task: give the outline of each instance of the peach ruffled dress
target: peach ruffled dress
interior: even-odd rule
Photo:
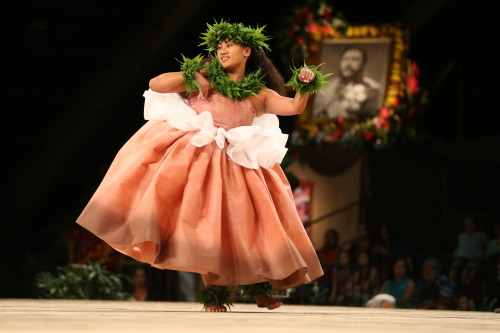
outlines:
[[[158,268],[201,273],[205,286],[222,285],[242,285],[269,281],[274,289],[281,290],[311,282],[323,274],[315,251],[297,214],[290,186],[279,164],[285,155],[287,135],[280,132],[278,118],[274,115],[255,116],[255,109],[250,100],[232,100],[213,91],[205,98],[192,93],[187,101],[178,94],[161,94],[148,90],[144,93],[146,122],[120,149],[100,185],[76,222],[96,235],[117,250],[137,260]]]

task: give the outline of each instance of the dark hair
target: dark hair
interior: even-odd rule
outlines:
[[[362,54],[363,60],[363,67],[365,63],[366,65],[367,60],[368,60],[366,51],[357,47],[354,47],[350,46],[342,50],[341,54],[340,55],[341,60],[342,58],[347,51],[352,50],[358,51]]]
[[[282,96],[286,95],[285,81],[283,77],[276,68],[271,60],[264,51],[252,49],[252,51],[246,65],[246,72],[252,72],[258,69],[259,67],[262,68],[265,74],[264,80],[267,87],[275,91]]]
[[[432,265],[440,272],[442,268],[440,261],[433,257],[430,257],[426,258],[423,264],[423,266],[428,265]]]

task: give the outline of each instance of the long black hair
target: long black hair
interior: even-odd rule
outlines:
[[[246,65],[246,73],[252,72],[258,69],[259,67],[262,68],[265,74],[264,80],[267,87],[275,91],[282,96],[286,96],[285,80],[274,65],[271,59],[267,55],[264,51],[252,49],[252,51]]]

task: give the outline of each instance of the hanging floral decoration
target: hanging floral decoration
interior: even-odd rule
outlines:
[[[294,7],[291,16],[287,17],[278,33],[281,43],[277,45],[283,54],[283,60],[290,59],[291,53],[294,62],[305,61],[309,63],[319,62],[319,55],[322,39],[355,38],[374,38],[389,37],[393,42],[390,66],[390,71],[383,105],[374,117],[362,120],[340,117],[326,121],[316,122],[308,121],[309,113],[307,109],[299,118],[299,125],[290,137],[293,152],[293,147],[332,145],[345,146],[358,146],[366,144],[376,147],[383,147],[389,144],[403,141],[410,142],[416,140],[415,117],[418,109],[421,90],[419,84],[419,78],[420,70],[417,63],[408,58],[409,44],[409,33],[399,25],[390,24],[372,25],[350,25],[342,13],[336,10],[325,1],[307,1],[305,5]]]
[[[103,241],[88,231],[79,229],[72,228],[67,231],[67,239],[66,237],[69,258],[69,262],[73,264],[87,264],[90,262],[102,266],[109,271],[116,272],[123,258],[123,254],[116,251]]]

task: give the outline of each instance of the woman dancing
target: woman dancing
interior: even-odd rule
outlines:
[[[253,297],[259,307],[274,309],[283,304],[272,297],[274,292],[311,282],[323,274],[315,251],[297,213],[290,186],[279,164],[287,151],[285,147],[287,136],[280,131],[277,115],[295,115],[304,111],[310,94],[324,87],[326,76],[314,66],[297,68],[286,84],[263,49],[270,50],[262,27],[252,28],[239,23],[221,21],[210,25],[201,37],[210,57],[182,58],[181,71],[162,74],[150,80],[149,89],[144,93],[146,122],[120,149],[100,185],[76,222],[93,233],[117,250],[135,259],[158,268],[200,273],[206,287],[197,294],[206,311],[223,312],[231,305],[230,298],[235,287],[242,288],[243,295]],[[297,90],[293,99],[285,95],[285,85]]]

